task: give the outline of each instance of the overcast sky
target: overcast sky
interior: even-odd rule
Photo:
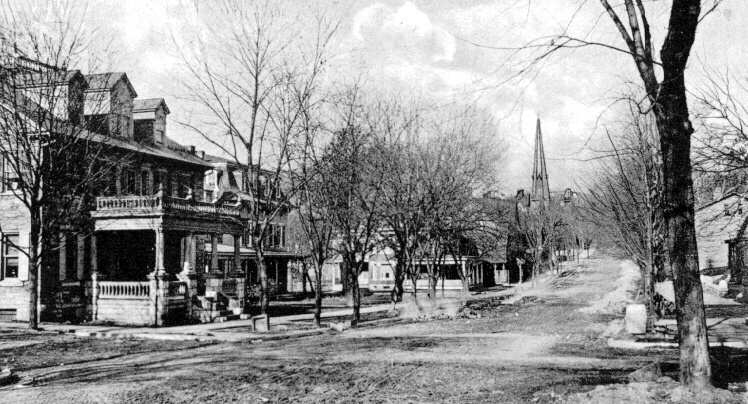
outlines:
[[[536,117],[541,117],[551,189],[571,188],[587,168],[585,146],[600,144],[602,131],[613,118],[608,110],[614,98],[625,90],[627,82],[638,82],[633,65],[627,55],[600,48],[589,48],[563,53],[551,58],[532,74],[510,81],[526,58],[514,56],[510,50],[489,48],[512,48],[532,39],[568,30],[569,34],[619,46],[623,45],[597,0],[393,1],[350,1],[290,2],[302,15],[311,9],[322,9],[341,22],[331,74],[339,77],[361,75],[369,82],[388,89],[423,95],[444,103],[460,100],[475,102],[490,110],[497,124],[497,131],[510,146],[503,166],[505,190],[511,193],[518,188],[529,188]],[[178,119],[186,110],[171,95],[179,93],[171,76],[177,62],[173,57],[172,36],[179,36],[185,27],[184,20],[192,17],[180,1],[113,0],[102,2],[92,1],[88,11],[92,25],[99,25],[99,32],[114,36],[123,51],[113,69],[126,71],[141,98],[165,97],[172,113],[170,119]],[[745,1],[726,0],[719,9],[706,18],[698,33],[688,77],[690,88],[698,88],[704,64],[719,70],[729,67],[743,77],[747,38],[748,7]],[[655,46],[659,49],[667,24],[666,1],[646,2],[653,26]],[[171,124],[168,129],[171,136],[185,143],[208,149],[205,141]]]

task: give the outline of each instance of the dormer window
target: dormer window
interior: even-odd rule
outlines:
[[[91,130],[101,133],[129,139],[133,139],[133,100],[137,95],[126,74],[122,72],[111,72],[109,73],[93,74],[84,76],[87,87],[85,92],[84,113],[87,122]]]
[[[135,127],[135,140],[139,142],[150,144],[163,144],[166,133],[166,117],[170,112],[164,100],[160,98],[155,99],[135,100],[133,104],[133,116]]]

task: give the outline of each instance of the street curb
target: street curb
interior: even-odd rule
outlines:
[[[108,339],[144,339],[168,341],[187,341],[210,342],[257,342],[281,340],[300,338],[308,336],[320,335],[325,333],[329,333],[330,329],[317,329],[287,334],[266,335],[262,334],[243,335],[237,338],[228,338],[229,332],[225,336],[213,334],[209,335],[174,334],[162,333],[132,333],[110,332],[99,332],[77,331],[73,334],[77,337]]]
[[[678,348],[679,344],[676,342],[640,342],[628,340],[618,340],[611,338],[608,341],[608,346],[612,348],[629,349],[667,348]],[[714,341],[709,343],[709,347],[719,347],[742,348],[748,348],[748,342],[738,341],[728,341],[722,342]]]
[[[260,334],[242,339],[235,342],[248,342],[255,343],[273,341],[301,338],[305,337],[332,333],[332,329],[326,328],[317,329],[291,334],[269,335],[264,335]]]
[[[203,336],[179,334],[144,333],[132,333],[110,332],[92,332],[79,330],[74,332],[75,337],[101,338],[104,339],[148,339],[159,340],[182,341],[213,341],[217,339],[212,336]]]

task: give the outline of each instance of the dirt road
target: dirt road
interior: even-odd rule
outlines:
[[[443,402],[466,403],[491,402],[555,402],[574,392],[589,390],[597,384],[619,381],[627,373],[654,358],[636,353],[609,350],[599,337],[613,316],[580,311],[614,289],[619,272],[619,261],[600,259],[590,261],[557,287],[547,285],[529,293],[517,304],[492,307],[481,311],[481,318],[433,321],[347,331],[336,336],[324,335],[296,340],[245,344],[213,344],[202,346],[161,348],[81,363],[31,367],[21,375],[36,378],[36,385],[27,388],[0,390],[0,403],[107,403],[340,402]],[[24,355],[23,349],[34,350],[36,346],[16,348],[15,355]],[[77,349],[85,350],[78,340]]]

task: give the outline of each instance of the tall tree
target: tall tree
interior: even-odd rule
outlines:
[[[660,52],[662,78],[658,80],[651,38],[651,29],[642,0],[625,0],[628,30],[607,0],[600,0],[624,40],[638,71],[655,117],[660,140],[663,168],[663,214],[668,235],[669,260],[673,269],[673,273],[680,348],[680,368],[681,384],[697,387],[711,385],[711,366],[700,276],[694,222],[694,199],[691,160],[691,137],[693,132],[686,95],[685,72],[701,15],[702,0],[674,0],[671,6],[668,30]]]
[[[193,31],[194,37],[175,39],[183,71],[179,79],[185,91],[185,98],[195,106],[195,114],[181,124],[195,132],[242,167],[244,187],[251,196],[247,202],[251,215],[248,224],[262,291],[261,310],[266,314],[269,304],[268,275],[265,260],[266,242],[275,218],[287,212],[302,183],[296,182],[292,188],[286,178],[288,172],[297,170],[306,150],[306,113],[321,102],[319,87],[337,24],[322,17],[312,18],[289,12],[282,4],[270,2],[252,3],[235,0],[228,0],[206,6],[195,4],[196,11],[203,19]],[[301,35],[305,29],[311,30],[312,36]]]
[[[117,158],[105,137],[88,130],[84,114],[84,107],[91,113],[106,113],[111,106],[105,105],[98,99],[85,96],[86,81],[80,71],[71,69],[77,66],[97,67],[100,62],[90,54],[97,50],[82,23],[86,10],[71,2],[41,2],[20,5],[4,2],[0,7],[0,128],[0,166],[3,172],[2,186],[29,222],[29,229],[1,229],[5,233],[19,232],[17,237],[2,237],[3,248],[13,249],[28,259],[29,328],[37,329],[39,319],[39,298],[42,270],[57,244],[59,232],[64,228],[85,234],[87,213],[92,209],[93,196],[102,189]]]
[[[664,222],[660,205],[661,191],[661,164],[658,141],[653,117],[639,114],[638,110],[628,109],[620,129],[608,137],[611,149],[604,152],[598,174],[586,192],[582,194],[583,202],[580,207],[581,217],[601,229],[600,234],[607,244],[615,247],[614,254],[634,260],[641,270],[643,283],[641,291],[647,310],[650,328],[655,316],[653,304],[654,282],[658,272],[662,274],[666,254],[665,245]]]
[[[352,324],[357,324],[360,320],[361,295],[358,281],[369,255],[378,243],[378,231],[381,227],[381,211],[382,183],[386,171],[380,167],[389,163],[378,159],[374,150],[373,135],[377,122],[382,116],[375,105],[369,104],[362,96],[360,87],[356,85],[343,90],[336,101],[336,117],[333,122],[333,139],[326,149],[320,168],[324,182],[325,199],[323,203],[329,213],[329,219],[334,227],[337,240],[335,253],[341,257],[353,302],[353,311]]]
[[[642,0],[623,0],[612,4],[607,0],[598,0],[624,43],[623,47],[570,36],[567,32],[533,41],[523,48],[532,51],[541,50],[530,58],[530,66],[522,71],[526,72],[560,50],[596,46],[629,54],[647,95],[642,110],[650,110],[654,114],[660,141],[663,169],[662,209],[668,236],[667,240],[669,259],[673,272],[680,346],[680,380],[684,385],[696,388],[711,385],[711,367],[703,302],[703,293],[700,280],[694,223],[694,199],[691,158],[691,137],[694,131],[689,115],[685,79],[685,72],[700,21],[720,4],[722,0],[672,0],[664,14],[669,16],[668,26],[658,59],[653,45],[650,18]],[[702,3],[708,3],[707,7],[702,8]]]

